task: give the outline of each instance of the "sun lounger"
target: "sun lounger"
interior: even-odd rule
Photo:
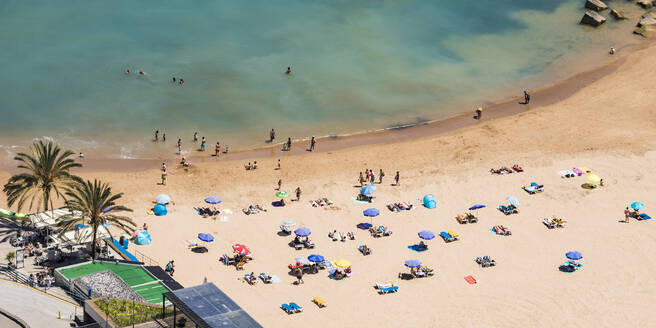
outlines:
[[[460,214],[459,213],[456,217],[456,220],[461,224],[465,224],[469,222],[467,219],[467,218]]]
[[[244,276],[244,280],[250,285],[255,285],[257,282],[257,278],[254,276],[249,275],[251,274],[245,274]]]
[[[286,304],[281,304],[281,308],[288,314],[292,314],[296,312],[290,305]]]
[[[641,220],[647,220],[651,219],[651,217],[645,213],[643,213],[639,214],[636,218],[636,219]]]
[[[320,308],[326,307],[327,305],[327,303],[325,301],[318,297],[314,297],[313,300],[314,303]]]
[[[286,234],[291,234],[292,232],[290,227],[288,226],[283,225],[279,226],[280,231]]]
[[[451,230],[450,229],[447,233],[453,238],[455,239],[453,240],[458,240],[459,236],[458,234]]]
[[[386,283],[382,283],[376,282],[376,287],[377,289],[388,288],[394,286],[393,283],[390,282]]]
[[[360,245],[358,248],[358,249],[362,254],[366,256],[366,255],[370,255],[372,251],[371,252],[371,248],[367,247],[368,248],[363,247],[366,245]]]
[[[271,276],[264,273],[260,273],[259,276],[263,283],[267,284],[272,282],[272,278]]]
[[[298,305],[294,302],[290,302],[289,305],[289,306],[293,308],[295,312],[301,312],[303,311],[303,307]]]
[[[576,176],[574,172],[570,170],[562,170],[564,171],[559,171],[558,173],[561,177],[562,178],[571,178]]]
[[[398,286],[391,286],[389,287],[379,288],[379,293],[381,294],[385,294],[397,292],[399,288]]]
[[[466,215],[465,216],[469,223],[476,223],[478,222],[478,218],[474,215],[470,213],[466,213]]]
[[[440,236],[444,239],[445,242],[451,242],[455,240],[455,238],[451,236],[451,235],[446,232],[440,232]]]
[[[244,270],[245,262],[240,262],[235,264],[236,270]]]
[[[584,174],[585,173],[581,170],[577,168],[573,168],[572,170],[576,175],[580,176]]]
[[[556,224],[551,219],[545,218],[542,222],[548,229],[552,229],[556,227]]]
[[[590,173],[592,172],[589,168],[585,167],[580,167],[579,169],[585,173]]]
[[[198,242],[194,240],[186,240],[186,245],[187,243],[188,248],[193,248],[198,246]]]

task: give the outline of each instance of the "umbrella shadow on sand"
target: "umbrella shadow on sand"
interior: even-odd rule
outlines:
[[[591,189],[596,189],[597,187],[596,185],[588,183],[585,183],[580,186],[584,189],[593,190]]]

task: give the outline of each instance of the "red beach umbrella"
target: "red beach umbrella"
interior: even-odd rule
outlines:
[[[236,244],[232,246],[234,252],[239,254],[242,255],[248,255],[252,252],[244,245],[240,244]]]

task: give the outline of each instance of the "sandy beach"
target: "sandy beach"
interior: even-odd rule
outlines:
[[[636,200],[646,204],[645,212],[656,215],[656,118],[655,68],[656,46],[625,54],[620,53],[608,70],[558,99],[542,103],[536,93],[532,106],[508,103],[517,114],[495,118],[486,112],[477,124],[412,138],[388,138],[389,142],[335,148],[314,153],[296,152],[281,156],[282,170],[275,170],[276,154],[222,161],[194,161],[189,171],[168,162],[171,172],[166,186],[159,185],[158,165],[144,171],[142,164],[130,169],[116,162],[117,170],[98,164],[77,171],[81,176],[110,182],[114,190],[125,192],[125,204],[135,210],[134,218],[139,227],[146,222],[154,241],[149,246],[130,246],[163,264],[173,259],[176,264],[175,278],[187,287],[201,283],[205,277],[223,290],[265,327],[296,325],[359,327],[432,327],[445,326],[468,327],[573,327],[577,326],[642,327],[651,325],[651,305],[656,301],[653,254],[656,249],[656,228],[651,221],[621,223],[624,208]],[[303,278],[306,283],[296,286],[286,267],[297,257],[320,254],[331,260],[346,259],[352,262],[353,277],[339,281],[330,280],[324,271]],[[351,201],[359,191],[358,174],[367,168],[387,173],[372,205]],[[311,229],[316,249],[297,251],[287,245],[293,237],[277,235],[279,224],[288,219]],[[243,243],[252,250],[254,259],[242,272],[217,261],[235,243]],[[407,248],[418,241],[418,230],[455,231],[461,239],[447,244],[438,237],[428,242],[430,250],[418,253]],[[605,186],[592,190],[582,188],[586,177],[563,179],[556,172],[586,166],[604,179]],[[368,232],[356,229],[356,224],[371,221],[361,211],[373,206],[382,212],[372,222],[389,226],[392,236],[373,239]],[[203,204],[205,196],[220,196],[226,221],[201,218],[192,208]],[[434,277],[402,281],[397,274],[410,271],[402,263],[414,258],[437,270]],[[282,189],[291,193],[299,186],[303,191],[302,200],[281,208],[272,206],[277,180],[282,179]],[[216,238],[205,255],[190,252],[184,243],[201,232],[212,233]],[[175,203],[164,217],[146,215],[154,198],[161,192],[170,195]],[[276,284],[248,286],[241,278],[250,271],[277,275],[282,281]],[[572,274],[558,271],[571,249],[583,253],[583,267]],[[479,223],[460,225],[454,218],[475,203],[488,206],[478,211]],[[512,195],[520,201],[518,215],[505,216],[495,208]],[[567,221],[565,229],[546,230],[541,219],[555,215]],[[399,286],[399,293],[379,296],[373,284],[392,281]],[[490,175],[490,168],[520,164],[526,171],[507,175]],[[356,241],[332,242],[326,235],[333,230],[355,233]],[[389,212],[384,205],[399,201],[413,202],[415,209],[398,213]],[[305,307],[305,312],[288,316],[279,306],[291,300]],[[313,208],[308,201],[322,197],[332,199],[338,209]],[[496,258],[497,267],[480,268],[473,258],[486,255]],[[246,216],[240,210],[250,204],[262,204],[268,212]],[[435,194],[437,209],[425,209],[417,200],[427,194]],[[521,187],[534,181],[545,186],[544,192],[530,196]],[[497,236],[489,229],[501,224],[513,231],[511,236]],[[321,310],[309,301],[317,295],[329,304]],[[356,247],[366,243],[374,253],[363,257]],[[258,170],[244,171],[244,163],[257,159]],[[394,172],[400,171],[401,186],[392,186]],[[463,277],[473,275],[480,283],[469,286]],[[1,172],[0,180],[6,181],[11,173]],[[3,197],[0,207],[7,208]]]

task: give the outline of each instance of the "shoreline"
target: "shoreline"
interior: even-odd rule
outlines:
[[[425,138],[474,126],[502,118],[537,110],[568,98],[583,88],[613,72],[633,53],[656,46],[650,39],[643,43],[629,46],[619,49],[615,59],[588,70],[577,73],[569,77],[535,89],[531,91],[531,103],[527,105],[519,104],[518,100],[521,96],[506,98],[484,108],[482,121],[473,119],[473,110],[442,119],[421,123],[409,124],[353,133],[341,136],[326,136],[317,138],[317,148],[311,153],[326,153],[356,147],[394,143]],[[260,159],[282,158],[310,153],[306,148],[310,140],[303,139],[292,142],[292,151],[281,151],[282,142],[250,149],[233,151],[228,154],[220,154],[218,162],[211,151],[202,152],[194,150],[186,156],[192,165],[239,160],[247,162]],[[127,159],[123,158],[89,158],[89,154],[96,156],[96,152],[87,153],[87,158],[81,160],[83,167],[79,169],[84,172],[105,171],[116,171],[121,172],[142,171],[158,167],[161,162],[176,163],[181,155],[173,155],[169,157]],[[15,165],[3,164],[0,170],[11,172],[15,170]],[[5,159],[5,163],[14,161]]]

